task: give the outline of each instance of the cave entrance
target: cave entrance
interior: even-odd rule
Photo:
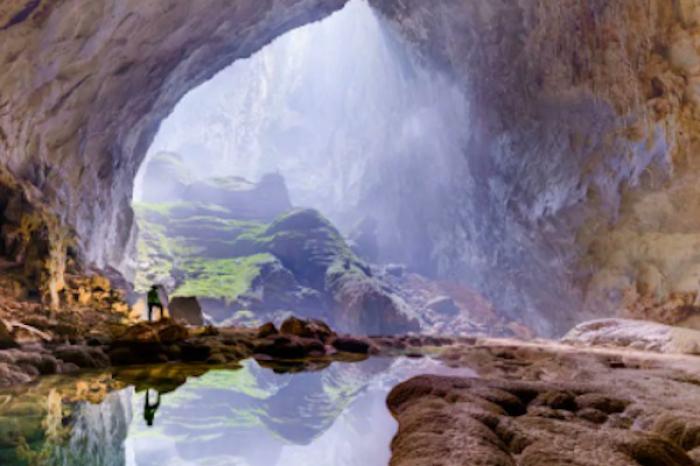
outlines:
[[[162,284],[177,297],[197,296],[207,317],[218,323],[260,323],[290,311],[325,319],[354,332],[384,333],[415,328],[422,317],[410,309],[434,306],[434,321],[446,323],[458,318],[462,309],[450,299],[429,303],[447,293],[430,289],[435,283],[421,283],[421,294],[394,292],[409,271],[424,277],[437,277],[436,241],[432,231],[445,223],[451,161],[464,155],[467,101],[450,79],[423,62],[364,0],[352,0],[341,10],[322,21],[288,32],[248,59],[237,61],[185,96],[160,127],[135,182],[134,203],[139,228],[135,285],[143,293],[152,282]],[[345,275],[356,274],[373,283],[368,294],[358,297],[348,290]],[[394,314],[401,314],[390,329],[385,322]],[[342,320],[336,315],[339,304],[345,310]]]

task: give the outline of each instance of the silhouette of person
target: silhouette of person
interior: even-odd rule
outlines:
[[[153,309],[157,307],[160,311],[160,317],[162,320],[164,310],[163,305],[160,299],[157,286],[152,284],[147,296],[148,312],[148,321],[151,322],[152,320]]]
[[[155,404],[150,404],[149,397],[150,389],[147,389],[145,396],[144,411],[143,415],[146,422],[148,426],[153,426],[155,416],[156,412],[160,405],[160,392],[156,391],[157,398]]]

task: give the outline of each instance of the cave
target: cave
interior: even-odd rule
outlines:
[[[695,0],[435,0],[244,0],[160,1],[8,0],[0,8],[0,387],[13,401],[0,407],[0,462],[17,465],[68,454],[80,465],[144,454],[131,433],[163,422],[177,430],[191,404],[172,411],[177,394],[209,397],[222,413],[242,405],[256,414],[239,418],[280,438],[259,460],[276,465],[303,444],[312,445],[350,423],[359,387],[385,387],[388,411],[371,411],[391,432],[377,433],[376,464],[470,464],[465,457],[495,464],[694,464],[698,459],[696,398],[700,278],[697,144],[700,4]],[[201,304],[206,318],[143,320],[148,283],[162,283],[190,316]],[[256,292],[225,294],[225,307],[201,297],[209,273],[225,277],[228,292],[244,281]],[[190,179],[149,194],[148,169],[158,165],[174,179],[181,168]],[[217,121],[179,116],[189,101],[204,108],[208,100],[226,107]],[[284,312],[253,319],[255,293],[268,289]],[[179,450],[165,437],[166,450],[194,462],[214,432]],[[246,195],[258,200],[274,192],[266,212],[231,211]],[[184,239],[216,231],[231,236],[198,243],[196,255]],[[140,267],[146,237],[173,249],[148,250],[150,268]],[[232,97],[222,88],[204,93],[222,77],[238,84]],[[198,201],[225,193],[225,212]],[[229,444],[214,442],[210,451],[226,464]],[[197,145],[177,139],[184,129],[203,133]],[[307,412],[331,413],[312,428],[303,421]],[[228,434],[257,438],[253,428]],[[214,393],[228,385],[236,387],[220,399]],[[329,465],[341,461],[326,445]],[[309,402],[296,407],[284,403],[295,397]],[[155,238],[177,226],[182,234]],[[215,187],[204,176],[210,172],[220,177]],[[143,403],[144,422],[132,414]],[[144,395],[157,390],[157,404]],[[62,438],[57,426],[72,426]]]

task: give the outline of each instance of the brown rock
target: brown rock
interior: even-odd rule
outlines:
[[[279,335],[259,341],[254,350],[255,353],[267,355],[279,359],[300,359],[313,354],[321,355],[325,354],[325,346],[319,340],[306,338],[302,338],[291,335]]]
[[[575,402],[580,409],[590,408],[598,410],[606,414],[610,414],[623,412],[630,403],[629,401],[618,399],[599,393],[587,393],[576,397]]]
[[[157,328],[153,325],[146,322],[142,322],[127,328],[122,335],[120,335],[114,342],[120,342],[131,343],[135,342],[140,343],[146,343],[159,342],[159,338]]]
[[[110,360],[101,349],[94,347],[75,345],[63,345],[55,349],[54,353],[57,358],[67,363],[72,363],[82,368],[104,368],[110,366]]]
[[[172,319],[183,322],[190,325],[199,326],[204,325],[204,321],[201,307],[196,297],[175,297],[170,302],[168,306],[168,311]]]
[[[268,322],[261,326],[258,330],[257,334],[257,338],[266,338],[270,336],[278,334],[278,331],[276,327],[273,322]]]
[[[578,417],[597,424],[602,424],[607,420],[607,416],[605,412],[592,408],[585,408],[580,410],[576,413]]]
[[[189,333],[186,327],[178,323],[170,322],[163,325],[158,328],[158,337],[160,342],[164,344],[169,344],[183,341],[189,338]]]
[[[362,354],[369,354],[372,347],[372,345],[366,340],[358,338],[345,336],[346,337],[338,337],[332,340],[332,346],[340,351],[351,353]]]
[[[399,433],[392,443],[392,466],[426,465],[437,466],[475,465],[522,466],[555,466],[567,464],[582,466],[616,465],[621,466],[657,465],[662,466],[691,466],[693,462],[681,447],[675,445],[667,439],[651,433],[602,427],[605,415],[591,416],[593,408],[581,413],[597,424],[583,424],[569,411],[550,407],[555,406],[569,408],[573,402],[573,389],[547,383],[528,383],[500,380],[469,379],[434,376],[420,376],[403,383],[393,389],[387,401],[390,410],[399,421]],[[502,411],[489,409],[488,393],[493,390],[508,392],[526,402],[535,391],[536,395],[527,414],[510,415]],[[696,442],[689,442],[684,447],[692,448]]]
[[[280,333],[285,334],[292,335],[304,338],[309,338],[324,341],[335,334],[326,323],[318,320],[302,320],[295,317],[290,317],[281,324]]]
[[[48,342],[52,340],[51,336],[47,333],[25,324],[18,322],[11,322],[11,333],[14,340],[19,343],[41,343]]]

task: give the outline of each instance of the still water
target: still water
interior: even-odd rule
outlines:
[[[116,374],[89,374],[76,378],[46,378],[36,385],[0,392],[0,465],[176,466],[193,465],[220,466],[386,466],[390,457],[389,444],[398,427],[385,406],[386,396],[393,386],[411,376],[425,373],[471,375],[467,370],[453,371],[430,359],[373,358],[358,363],[334,363],[320,370],[294,373],[279,373],[260,366],[253,360],[244,361],[239,369],[201,370],[197,372],[172,366],[132,369]]]

